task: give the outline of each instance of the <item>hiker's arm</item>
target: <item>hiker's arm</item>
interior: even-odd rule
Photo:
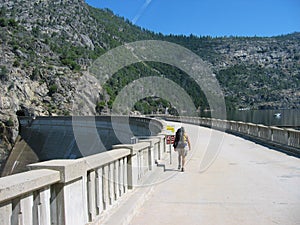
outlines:
[[[189,137],[187,135],[187,140],[189,148],[190,151],[191,149],[191,145]]]

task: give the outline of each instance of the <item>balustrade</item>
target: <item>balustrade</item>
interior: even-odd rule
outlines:
[[[214,129],[225,130],[255,138],[257,138],[262,141],[276,143],[285,146],[300,149],[300,131],[292,129],[288,129],[280,128],[272,126],[266,126],[259,124],[255,124],[238,121],[232,121],[216,119],[212,118],[186,117],[178,117],[167,115],[160,116],[171,121],[176,121],[185,123],[189,123],[202,126],[209,127]],[[298,155],[300,154],[300,150],[296,150]]]

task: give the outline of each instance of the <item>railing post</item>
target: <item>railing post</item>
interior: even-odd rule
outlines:
[[[109,164],[109,177],[108,175],[109,183],[109,192],[110,204],[113,205],[115,201],[115,197],[114,184],[114,164],[113,162]]]
[[[284,131],[284,137],[285,143],[283,144],[288,145],[289,143],[289,132],[286,128]]]
[[[114,172],[114,176],[115,192],[115,198],[117,201],[120,196],[120,192],[119,188],[120,182],[120,173],[119,160],[116,160],[115,163],[114,168],[115,168]]]
[[[127,186],[126,184],[127,188],[132,189],[137,184],[138,178],[138,157],[137,152],[134,147],[135,144],[124,145],[120,144],[122,145],[115,145],[114,144],[113,149],[125,148],[130,149],[131,153],[126,159],[124,162],[125,168],[126,166],[125,172],[126,170],[127,174],[123,174],[126,176]]]
[[[157,159],[161,160],[163,157],[164,141],[163,143],[165,136],[164,135],[161,135],[157,136],[159,139],[159,144],[158,142],[159,147],[158,151],[159,153],[159,157],[158,155],[159,158]]]
[[[89,218],[89,221],[93,221],[96,216],[96,195],[95,191],[96,181],[96,173],[93,169],[88,175],[87,179],[88,185],[88,205],[89,210],[88,214]]]
[[[133,189],[134,186],[137,185],[138,177],[138,161],[137,152],[133,152],[133,150],[131,154],[128,158],[127,161],[127,177],[128,187],[129,189]]]
[[[270,139],[272,141],[274,141],[274,133],[272,127],[268,127],[269,131]]]
[[[50,187],[46,187],[38,193],[35,200],[34,205],[37,209],[32,211],[34,211],[34,222],[35,220],[36,224],[42,225],[50,225],[51,218],[50,217],[51,212],[49,203],[50,199],[50,195],[51,195],[50,191]]]
[[[156,161],[156,160],[158,157],[158,152],[154,147],[154,140],[152,139],[146,139],[144,140],[139,140],[140,143],[145,142],[145,143],[149,143],[148,154],[148,169],[151,170],[154,168]],[[142,165],[145,166],[146,166],[146,165]]]
[[[150,144],[145,142],[140,142],[142,143],[132,144],[125,144],[115,145],[114,144],[113,149],[118,149],[123,148],[128,149],[132,152],[131,153],[127,158],[127,163],[124,160],[124,165],[127,166],[128,167],[124,170],[127,170],[127,178],[128,188],[131,189],[138,184],[143,173],[142,171],[143,163],[144,162],[140,161],[142,159],[140,154],[142,154],[142,150],[150,147]]]
[[[97,169],[96,178],[96,189],[98,194],[97,195],[97,214],[99,214],[104,210],[103,197],[103,189],[102,191],[103,183],[103,168],[101,167]]]
[[[86,170],[87,166],[84,160],[52,160],[39,163],[32,164],[27,167],[34,169],[50,169],[60,171],[61,179],[59,183],[53,185],[54,188],[52,198],[52,206],[51,204],[52,214],[53,218],[52,219],[51,224],[58,225],[79,225],[86,224],[88,221],[87,196],[87,183]]]
[[[158,136],[160,139],[160,153],[161,151],[160,159],[162,158],[162,154],[165,153],[166,153],[167,149],[166,138],[165,134],[161,133],[159,133]]]
[[[3,203],[5,204],[0,204],[0,224],[11,224],[12,210],[12,203]]]
[[[24,224],[29,225],[33,225],[33,216],[32,212],[33,204],[33,195],[31,194],[25,196],[24,197],[23,195],[19,202],[16,204],[12,213],[12,224],[18,224],[22,225]]]
[[[109,178],[108,180],[109,174],[108,176],[109,172],[109,166],[107,165],[106,164],[103,168],[103,194],[104,208],[107,209],[108,209],[110,204],[109,201]]]
[[[129,174],[128,169],[128,159],[129,158],[125,157],[123,163],[123,171],[124,169],[123,174],[123,179],[124,183],[123,186],[124,188],[124,192],[125,194],[128,190],[128,172]]]

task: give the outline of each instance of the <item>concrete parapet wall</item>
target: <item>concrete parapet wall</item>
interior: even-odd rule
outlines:
[[[156,120],[152,120],[152,129],[156,129],[157,134],[148,139],[144,136],[139,138],[137,144],[126,144],[114,145],[112,150],[77,159],[58,159],[35,163],[28,165],[30,171],[0,178],[0,225],[11,225],[15,224],[36,225],[81,225],[93,223],[99,219],[104,212],[109,210],[115,205],[122,196],[127,194],[129,189],[133,189],[137,186],[142,183],[143,179],[152,172],[155,163],[166,151],[166,144],[164,134],[160,132],[165,130],[164,124]],[[60,126],[62,121],[68,125],[68,120],[63,120],[59,122],[49,121],[43,119],[39,121],[39,125],[52,123],[52,126]],[[141,124],[149,123],[149,119],[141,118],[136,121]]]

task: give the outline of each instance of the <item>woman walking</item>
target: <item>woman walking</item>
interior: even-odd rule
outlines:
[[[191,146],[189,138],[186,132],[185,131],[184,127],[182,127],[177,130],[173,147],[174,147],[174,150],[178,152],[178,170],[181,170],[181,172],[184,172],[185,159],[188,150],[191,150]]]

